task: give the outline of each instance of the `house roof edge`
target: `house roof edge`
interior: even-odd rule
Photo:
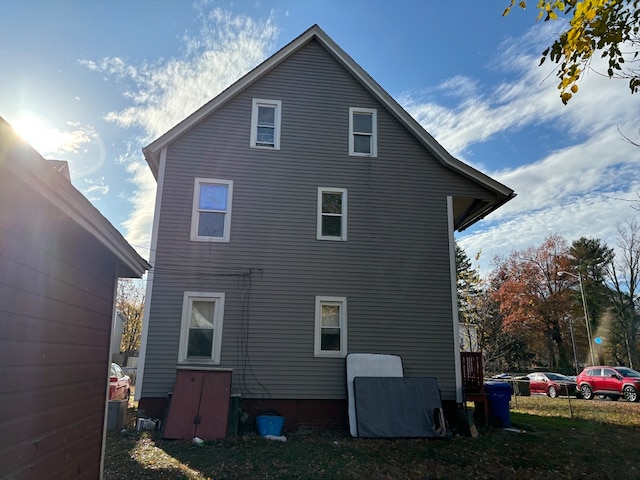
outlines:
[[[258,79],[314,38],[318,39],[325,48],[375,97],[402,123],[410,130],[413,134],[436,158],[441,164],[482,185],[497,194],[501,205],[515,196],[512,189],[470,166],[455,158],[432,136],[389,94],[354,60],[330,37],[316,23],[308,29],[200,108],[143,149],[144,156],[157,180],[160,153],[163,148],[206,117],[236,94]]]
[[[161,150],[188,130],[208,116],[231,98],[261,77],[296,51],[317,35],[317,31],[322,31],[318,25],[314,25],[262,62],[201,107],[142,149],[145,158],[156,180],[158,175],[160,154]]]
[[[118,272],[122,276],[140,277],[152,267],[133,248],[116,228],[92,205],[90,201],[71,184],[63,175],[58,172],[29,144],[18,136],[8,122],[0,116],[0,167],[10,170],[29,185],[34,185],[39,193],[49,202],[78,224],[86,231],[113,253],[125,270]],[[24,159],[24,161],[13,161],[12,156]]]

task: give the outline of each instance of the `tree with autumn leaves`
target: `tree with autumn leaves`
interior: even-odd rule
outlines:
[[[466,350],[480,350],[483,354],[483,362],[486,370],[495,372],[502,371],[527,369],[533,360],[533,356],[520,332],[503,328],[504,324],[503,317],[499,310],[499,304],[492,296],[493,286],[480,276],[479,267],[472,262],[461,247],[456,244],[455,252],[457,276],[458,304],[462,341],[462,347]],[[478,252],[474,257],[477,262],[482,254]]]
[[[513,252],[508,258],[500,260],[494,273],[496,288],[490,295],[500,304],[500,312],[503,316],[503,327],[506,331],[519,332],[525,337],[532,350],[538,352],[536,360],[547,363],[550,368],[562,371],[569,371],[571,360],[571,343],[567,341],[568,324],[571,307],[570,290],[563,287],[565,280],[558,276],[558,272],[569,270],[571,262],[566,241],[561,237],[554,235],[547,238],[541,246]]]
[[[143,288],[138,281],[131,279],[124,278],[119,280],[117,288],[116,303],[116,309],[120,311],[124,317],[120,351],[124,356],[123,365],[126,366],[128,359],[139,351],[142,332],[142,323],[145,297]]]
[[[619,227],[618,255],[599,239],[580,238],[570,245],[560,235],[549,235],[540,246],[512,252],[508,257],[494,259],[495,267],[485,280],[468,271],[473,269],[463,250],[457,248],[458,277],[466,280],[458,282],[460,320],[463,325],[473,325],[477,330],[478,343],[483,352],[487,371],[522,371],[538,366],[572,374],[591,361],[592,352],[598,363],[627,365],[636,369],[640,368],[638,353],[640,349],[640,225],[635,220]],[[583,290],[586,303],[586,319],[582,296]]]
[[[607,60],[607,72],[596,72],[611,78],[618,78],[628,80],[631,93],[640,91],[640,0],[539,0],[536,6],[538,11],[537,20],[550,21],[566,20],[566,27],[549,47],[542,52],[540,66],[548,59],[558,65],[556,75],[560,81],[558,85],[561,100],[565,105],[578,91],[578,82],[587,70],[591,69],[591,61],[595,54]],[[505,17],[516,4],[523,10],[529,5],[526,0],[511,0],[503,13]]]

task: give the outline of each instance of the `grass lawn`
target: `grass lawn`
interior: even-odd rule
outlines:
[[[597,479],[620,478],[640,479],[640,403],[601,400],[589,401],[571,399],[571,410],[567,398],[519,397],[511,402],[511,421],[522,433],[493,428],[476,438],[456,436],[441,440],[409,439],[380,440],[376,439],[355,439],[341,434],[286,434],[287,442],[270,441],[253,434],[222,441],[207,442],[200,447],[186,441],[161,440],[151,432],[135,433],[132,417],[126,433],[112,432],[108,434],[104,480],[133,479],[427,479]]]

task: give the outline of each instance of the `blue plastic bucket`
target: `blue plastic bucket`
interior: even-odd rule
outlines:
[[[259,434],[262,436],[272,435],[273,436],[280,436],[281,434],[284,423],[284,417],[280,416],[266,415],[260,415],[256,417],[256,422]]]

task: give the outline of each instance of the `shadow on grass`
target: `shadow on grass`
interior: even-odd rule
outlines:
[[[270,441],[253,434],[225,440],[207,442],[201,447],[187,441],[162,440],[150,432],[139,435],[134,430],[109,435],[104,480],[169,478],[176,479],[246,479],[253,478],[304,479],[347,478],[351,479],[424,478],[434,479],[461,478],[489,479],[500,478],[612,478],[612,472],[620,472],[620,465],[628,464],[627,478],[640,478],[640,471],[629,459],[637,457],[637,446],[640,442],[640,430],[632,421],[625,425],[604,423],[599,415],[588,418],[570,418],[555,415],[552,401],[539,406],[541,415],[530,412],[510,412],[513,426],[523,428],[523,433],[491,428],[478,438],[452,437],[445,441],[418,439],[355,439],[342,434],[327,434],[305,435],[286,433],[287,443]],[[635,417],[636,412],[622,404],[613,406],[624,415]],[[601,410],[601,406],[588,404],[594,411]]]
[[[161,478],[180,480],[191,480],[206,477],[200,477],[180,460],[171,458],[165,451],[156,446],[156,440],[159,436],[154,432],[145,432],[139,433],[135,430],[137,415],[137,402],[130,402],[125,417],[125,428],[121,431],[112,431],[107,434],[107,446],[105,454],[104,480],[129,480],[136,479],[149,480]]]
[[[174,466],[165,461],[155,461],[151,458],[147,458],[143,455],[140,459],[135,455],[135,451],[139,449],[140,437],[134,430],[128,430],[127,433],[113,432],[108,434],[107,442],[108,446],[105,458],[104,478],[110,480],[127,480],[134,479],[149,480],[161,478],[180,480],[190,480],[197,477],[191,476],[184,472],[180,466]]]

